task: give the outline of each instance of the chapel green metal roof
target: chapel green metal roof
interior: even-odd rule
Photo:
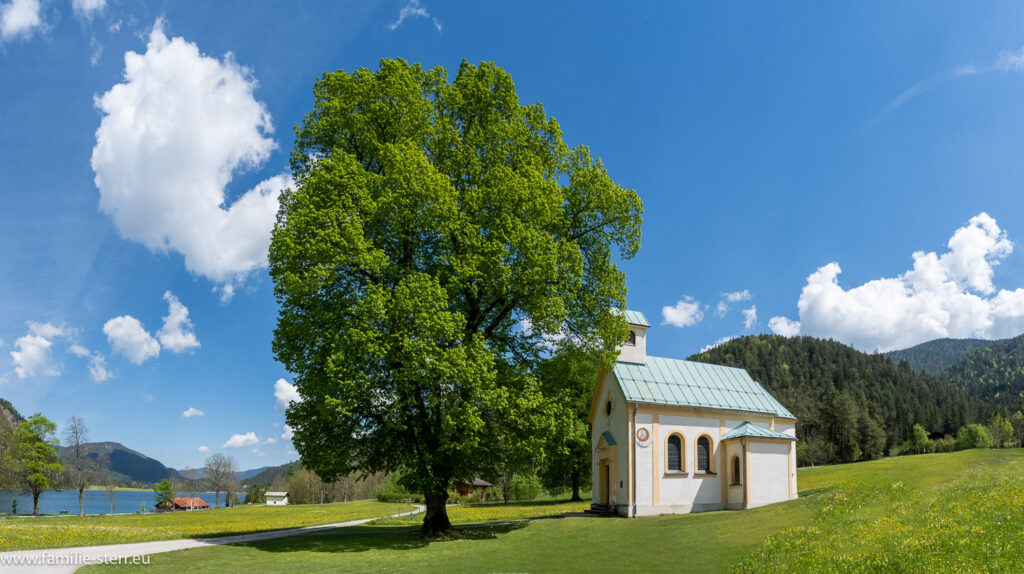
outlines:
[[[720,440],[725,440],[741,438],[750,438],[748,437],[790,440],[797,440],[794,436],[789,435],[762,427],[745,421],[743,424],[725,433]]]
[[[667,358],[648,356],[645,364],[617,362],[614,368],[614,374],[628,402],[682,406],[774,415],[780,417],[795,419],[794,415],[773,397],[743,369]]]
[[[626,309],[623,313],[628,323],[647,327],[651,326],[644,314],[639,311]]]

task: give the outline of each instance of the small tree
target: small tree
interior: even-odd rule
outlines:
[[[56,436],[57,426],[41,414],[36,413],[20,424],[16,432],[17,445],[21,456],[21,468],[22,482],[33,495],[33,515],[38,515],[38,502],[40,494],[52,486],[55,477],[64,471],[64,467],[60,463],[57,449],[58,443]]]
[[[116,506],[116,489],[112,483],[108,482],[105,488],[106,493],[110,506],[110,513],[113,514]]]
[[[1013,431],[1013,427],[1010,420],[997,413],[992,418],[989,425],[989,430],[992,440],[992,446],[995,448],[1006,448],[1012,444],[1014,435]]]
[[[912,451],[919,454],[929,452],[932,446],[932,442],[929,438],[929,433],[919,424],[915,424],[913,428],[913,436],[910,442],[910,447]]]
[[[990,448],[992,445],[992,440],[987,428],[980,424],[972,424],[961,428],[958,432],[956,440],[956,445],[958,450],[981,448]]]
[[[80,516],[85,516],[84,509],[84,491],[94,479],[94,472],[86,457],[85,446],[89,439],[88,429],[81,418],[73,416],[66,422],[64,430],[64,440],[70,450],[69,465],[69,475],[70,483],[78,492],[78,498],[80,509]]]
[[[154,487],[155,497],[155,503],[157,507],[165,504],[173,506],[174,499],[176,495],[173,484],[171,483],[170,479],[165,478]]]
[[[235,490],[235,476],[237,472],[237,465],[233,458],[217,453],[212,455],[207,459],[205,467],[206,475],[214,490],[215,494],[215,500],[214,509],[218,504],[220,492],[226,492],[226,497],[225,506],[229,505],[230,494]]]

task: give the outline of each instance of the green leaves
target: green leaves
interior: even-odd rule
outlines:
[[[297,129],[291,165],[298,188],[284,193],[268,259],[281,311],[274,341],[275,356],[292,372],[303,401],[292,405],[287,417],[303,460],[326,480],[347,473],[403,470],[407,488],[426,493],[445,493],[453,478],[465,478],[492,467],[495,460],[538,462],[558,410],[549,405],[559,391],[541,384],[536,375],[552,335],[568,335],[604,357],[625,337],[625,326],[609,309],[624,306],[625,282],[614,261],[637,253],[642,205],[635,192],[617,186],[585,147],[569,150],[556,123],[539,104],[521,105],[511,77],[494,63],[462,64],[452,83],[444,69],[425,70],[402,60],[383,60],[378,71],[328,72],[314,85],[314,107]]]

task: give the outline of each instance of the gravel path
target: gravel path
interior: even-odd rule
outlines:
[[[306,534],[319,531],[362,524],[385,517],[376,517],[360,520],[224,537],[197,539],[184,539],[113,545],[0,552],[0,573],[30,573],[59,574],[73,573],[83,565],[105,562],[118,562],[124,564],[142,564],[143,557],[152,554],[210,546],[257,541]],[[411,515],[425,511],[425,506],[418,505],[416,510],[390,515],[396,517]]]

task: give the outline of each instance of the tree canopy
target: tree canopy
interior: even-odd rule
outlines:
[[[270,268],[280,309],[274,341],[275,356],[290,370],[303,401],[292,404],[287,415],[302,462],[328,481],[350,473],[404,470],[405,486],[426,496],[425,532],[448,529],[444,505],[452,480],[470,478],[500,455],[509,465],[535,461],[543,455],[543,435],[556,421],[535,371],[552,338],[573,337],[599,340],[607,350],[626,337],[626,323],[610,310],[625,305],[625,282],[616,260],[632,257],[639,249],[642,204],[635,191],[618,186],[585,146],[567,147],[557,122],[538,104],[521,104],[510,75],[493,63],[463,63],[452,82],[443,68],[426,69],[402,60],[382,60],[379,70],[325,73],[314,85],[314,107],[297,129],[291,163],[296,189],[284,191],[270,249]]]
[[[21,423],[16,430],[16,441],[21,460],[20,470],[23,484],[33,495],[33,514],[38,514],[38,500],[41,493],[50,487],[56,477],[66,469],[60,463],[57,448],[59,442],[56,436],[57,425],[37,412]]]

